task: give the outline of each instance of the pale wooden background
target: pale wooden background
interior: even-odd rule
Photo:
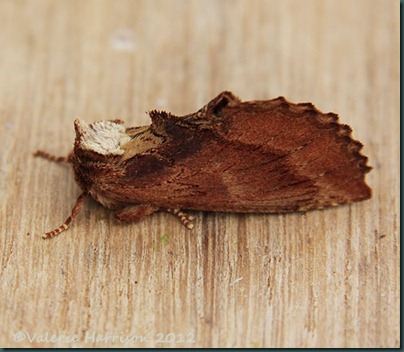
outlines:
[[[399,2],[386,0],[272,1],[45,1],[4,0],[0,2],[0,205],[0,345],[7,347],[154,347],[391,347],[400,345],[399,318],[399,242]],[[196,228],[191,234],[170,214],[156,214],[137,224],[123,225],[116,222],[111,213],[89,200],[71,230],[48,242],[38,235],[59,225],[68,215],[79,192],[69,169],[31,156],[32,151],[39,148],[66,155],[73,142],[73,119],[79,116],[90,121],[120,117],[130,125],[149,124],[145,111],[157,108],[180,114],[193,112],[225,88],[231,90],[245,100],[273,98],[282,95],[295,102],[313,101],[320,110],[339,112],[342,121],[354,127],[354,136],[365,144],[364,150],[374,168],[367,178],[374,191],[374,199],[360,204],[302,214],[278,215],[197,214]],[[144,338],[135,342],[92,342],[95,335]],[[40,342],[48,333],[62,340],[77,336],[78,342]],[[195,343],[180,343],[181,335],[193,334]],[[158,343],[161,332],[169,341]],[[170,343],[171,333],[176,334],[177,342]]]

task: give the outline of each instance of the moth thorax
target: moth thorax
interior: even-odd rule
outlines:
[[[83,149],[90,150],[102,155],[121,155],[125,152],[121,147],[131,139],[125,132],[125,128],[122,124],[111,121],[102,121],[93,123],[89,125],[85,122],[81,120],[76,120],[76,125],[78,126],[80,133],[80,144]]]

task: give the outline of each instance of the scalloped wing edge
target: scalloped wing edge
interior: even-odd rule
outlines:
[[[353,138],[352,134],[353,132],[352,128],[346,124],[340,123],[339,119],[339,115],[333,112],[324,113],[315,107],[317,106],[310,102],[294,103],[288,100],[283,95],[278,97],[267,102],[274,102],[278,101],[282,104],[298,112],[302,111],[314,113],[313,118],[315,118],[317,122],[328,125],[331,124],[338,128],[336,132],[339,137],[344,140],[349,149],[358,161],[358,166],[363,173],[366,174],[370,172],[373,168],[367,164],[369,158],[361,153],[363,146],[361,142]]]
[[[358,161],[358,166],[364,174],[369,173],[373,168],[367,165],[369,158],[361,153],[364,144],[353,138],[352,133],[352,129],[349,125],[340,123],[338,114],[332,112],[326,113],[321,112],[312,102],[294,103],[288,100],[283,96],[268,100],[241,101],[239,97],[235,95],[230,91],[224,91],[208,103],[194,114],[187,115],[180,117],[165,111],[155,110],[151,110],[149,114],[152,122],[151,127],[152,131],[156,133],[163,132],[168,126],[172,126],[178,123],[188,123],[183,117],[194,115],[200,116],[202,112],[206,111],[207,107],[216,101],[220,102],[222,97],[229,97],[233,100],[233,104],[250,104],[267,102],[265,103],[274,103],[279,102],[279,105],[283,105],[297,112],[306,112],[313,113],[313,117],[318,122],[322,124],[331,124],[335,126],[337,130],[336,132],[339,137],[344,140],[349,149]]]

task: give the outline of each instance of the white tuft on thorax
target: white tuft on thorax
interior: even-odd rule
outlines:
[[[121,124],[110,121],[102,121],[93,123],[89,125],[86,122],[79,120],[80,127],[82,132],[80,141],[82,148],[93,151],[102,155],[106,155],[110,154],[117,155],[122,155],[125,151],[120,147],[132,139],[125,133],[125,127]]]

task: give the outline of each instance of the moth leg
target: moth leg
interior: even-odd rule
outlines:
[[[185,226],[189,229],[193,229],[194,228],[194,224],[191,221],[195,219],[195,217],[187,214],[182,211],[179,209],[171,209],[169,208],[164,210],[172,214],[177,216],[183,224]]]
[[[126,207],[115,212],[115,217],[119,220],[129,222],[133,222],[141,219],[159,210],[159,207],[154,206],[150,204],[143,204],[139,205],[135,205],[127,206]]]
[[[73,152],[70,152],[67,157],[57,156],[56,156],[45,151],[39,150],[37,150],[34,154],[34,156],[38,156],[54,162],[61,163],[70,163],[71,161],[72,156]]]
[[[47,238],[51,238],[55,236],[69,228],[70,225],[75,219],[79,213],[81,207],[84,202],[85,198],[87,197],[87,193],[83,192],[77,199],[75,204],[72,210],[71,214],[66,220],[63,225],[57,228],[52,231],[43,234],[42,238],[47,239]]]

